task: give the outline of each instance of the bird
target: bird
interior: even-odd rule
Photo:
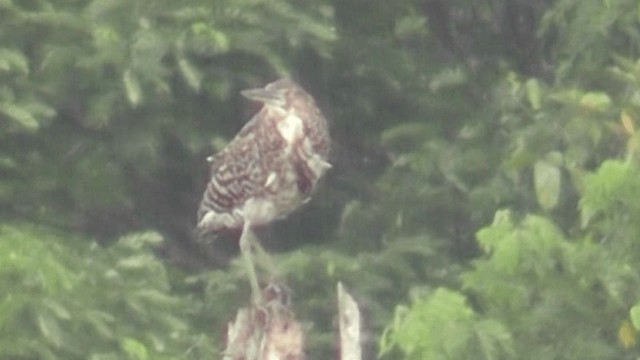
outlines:
[[[331,168],[329,157],[331,141],[327,121],[311,95],[288,76],[259,88],[240,91],[244,97],[262,104],[262,108],[247,122],[230,142],[219,152],[209,157],[210,176],[197,213],[197,232],[203,238],[205,234],[214,233],[240,231],[240,250],[247,264],[253,294],[260,294],[252,258],[252,251],[264,252],[255,238],[254,228],[286,217],[310,199],[323,175]]]

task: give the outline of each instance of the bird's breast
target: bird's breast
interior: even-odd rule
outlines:
[[[276,124],[276,128],[280,135],[284,140],[288,147],[284,150],[288,153],[290,150],[291,146],[297,142],[304,137],[304,128],[302,119],[295,114],[295,112],[291,111],[284,116],[279,119]]]

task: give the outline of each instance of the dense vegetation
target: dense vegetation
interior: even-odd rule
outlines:
[[[307,350],[311,360],[335,357],[335,283],[342,280],[359,302],[363,310],[367,359],[638,359],[637,333],[640,323],[640,131],[640,10],[636,0],[452,0],[359,1],[355,0],[176,0],[0,0],[0,359],[217,359],[222,348],[225,325],[248,299],[248,285],[235,256],[234,242],[220,241],[210,247],[193,241],[195,211],[206,180],[205,156],[221,148],[256,110],[237,93],[290,73],[314,95],[332,122],[334,168],[311,203],[294,215],[260,233],[293,291],[297,316],[308,324]]]

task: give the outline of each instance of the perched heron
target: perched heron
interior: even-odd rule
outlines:
[[[251,254],[254,249],[264,252],[255,239],[252,227],[266,224],[285,217],[309,200],[319,180],[331,166],[327,161],[330,147],[330,139],[326,121],[313,99],[304,89],[287,77],[269,84],[262,88],[241,91],[242,95],[249,99],[263,103],[262,109],[248,122],[222,151],[208,158],[211,168],[210,179],[199,207],[197,231],[202,235],[212,232],[240,230],[240,249],[248,267],[250,282],[254,296],[261,296]]]

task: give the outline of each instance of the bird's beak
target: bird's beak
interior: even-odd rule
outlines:
[[[248,99],[269,104],[281,105],[282,101],[282,95],[277,91],[272,90],[268,90],[264,88],[259,88],[255,89],[250,89],[241,91],[241,94]]]

